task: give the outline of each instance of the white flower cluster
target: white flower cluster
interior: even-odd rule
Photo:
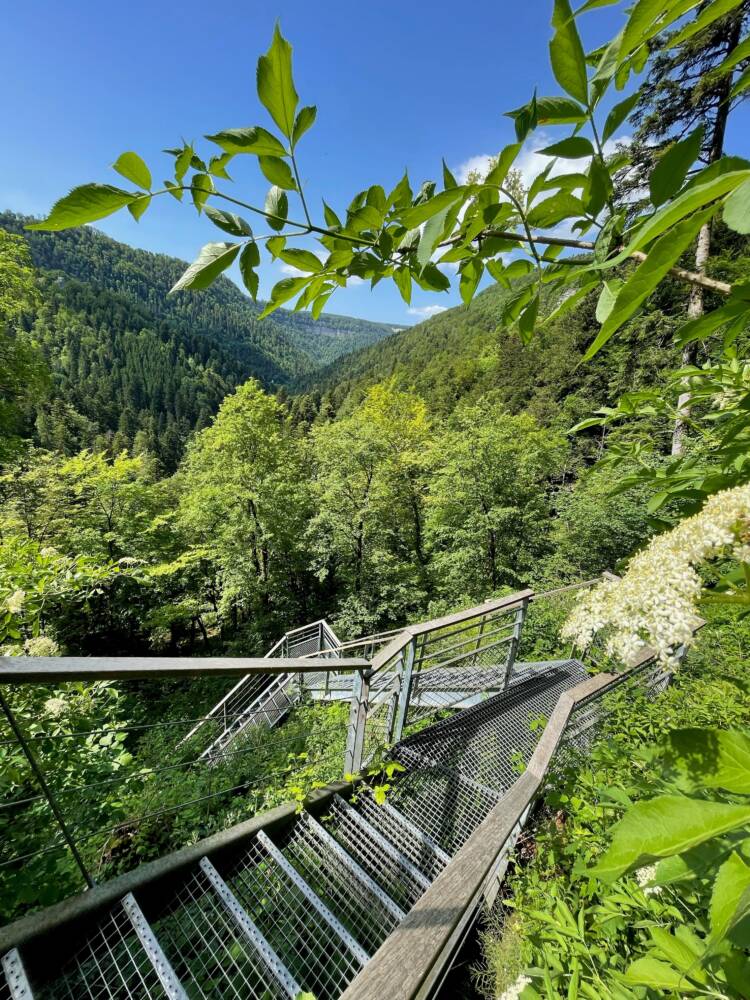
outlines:
[[[24,653],[29,656],[48,657],[56,656],[60,655],[60,648],[56,641],[48,636],[40,635],[33,638],[27,639],[24,644]]]
[[[635,871],[635,876],[639,886],[642,888],[646,896],[657,896],[661,894],[661,887],[650,885],[656,876],[656,864],[645,866]]]
[[[519,1000],[520,997],[525,987],[531,984],[531,979],[524,975],[520,975],[516,981],[501,994],[498,1000]]]
[[[699,513],[682,521],[673,529],[653,539],[648,546],[632,558],[622,580],[605,580],[581,599],[563,627],[561,635],[585,649],[597,633],[606,628],[610,633],[606,642],[606,651],[627,665],[631,665],[645,646],[650,646],[666,666],[675,665],[675,652],[681,645],[689,645],[700,622],[697,606],[702,587],[698,567],[717,556],[730,556],[743,562],[750,562],[750,484],[714,494]]]
[[[17,614],[21,612],[23,608],[26,596],[25,590],[18,589],[6,597],[5,602],[5,606],[8,612],[12,614]]]

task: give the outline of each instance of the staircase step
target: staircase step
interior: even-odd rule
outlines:
[[[391,794],[391,804],[413,824],[422,830],[449,855],[455,854],[498,802],[500,796],[489,789],[465,779],[456,771],[440,765],[425,765],[400,776],[400,780]]]
[[[326,826],[353,859],[406,911],[416,902],[430,885],[430,881],[410,860],[359,813],[339,796],[333,798],[326,822]]]
[[[356,940],[369,954],[373,954],[389,934],[400,922],[406,914],[396,904],[347,853],[336,840],[309,813],[303,812],[293,827],[280,836],[277,845],[285,856],[316,894],[328,907]]]
[[[100,1000],[104,998],[159,998],[165,1000],[187,1000],[187,996],[148,924],[132,896],[126,896],[118,906],[114,907],[88,936],[85,943],[67,964],[55,981],[47,984],[36,995],[46,1000]]]
[[[2,956],[2,968],[4,976],[4,981],[0,983],[0,999],[5,1000],[33,1000],[33,994],[25,972],[21,958],[17,949],[13,949]]]
[[[257,839],[226,875],[226,882],[254,923],[303,989],[313,994],[317,1000],[336,1000],[369,959],[369,955],[313,891],[265,833],[261,832]]]
[[[154,923],[154,931],[168,959],[191,999],[214,1000],[218,997],[248,1000],[285,1000],[295,997],[302,991],[245,912],[208,859],[204,859],[184,882]]]
[[[426,833],[414,824],[388,801],[381,803],[376,802],[372,793],[367,791],[357,794],[355,807],[359,813],[403,853],[431,882],[439,875],[450,860],[450,856]]]

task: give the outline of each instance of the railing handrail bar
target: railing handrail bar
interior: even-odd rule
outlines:
[[[407,646],[413,639],[432,631],[462,622],[473,617],[479,617],[502,609],[520,606],[524,600],[529,600],[533,594],[533,590],[525,589],[504,597],[489,600],[480,605],[455,613],[407,627],[388,644],[380,650],[372,659],[372,669],[373,673],[383,668],[390,660]]]
[[[451,652],[473,643],[476,650],[483,648],[477,645],[478,641],[484,644],[484,640],[506,630],[511,629],[511,634],[508,638],[512,637],[512,631],[514,627],[514,620],[504,618],[496,629],[485,630],[478,635],[471,634],[455,643],[430,650],[430,641],[423,641],[420,651],[420,662]],[[461,635],[477,625],[454,631],[447,634],[446,638],[452,638],[456,635]]]
[[[599,576],[592,579],[571,584],[541,592],[534,593],[530,599],[532,602],[560,594],[600,584],[606,577],[613,578],[613,574],[604,573]]]
[[[574,708],[600,690],[637,671],[656,657],[653,650],[645,648],[632,666],[621,674],[600,674],[589,678],[560,695],[527,767],[406,916],[341,996],[340,1000],[380,1000],[385,995],[391,1000],[427,1000],[442,977],[446,966],[471,923],[472,918],[495,872],[504,847],[516,826],[539,792]]]
[[[351,640],[341,643],[337,646],[329,648],[321,652],[331,653],[366,644],[371,642],[401,634],[404,630],[404,627],[394,629],[365,636],[361,638]],[[307,658],[321,654],[319,653],[302,654],[302,658]]]
[[[202,676],[243,676],[253,674],[272,674],[352,671],[371,668],[370,660],[360,657],[314,660],[298,658],[236,658],[140,657],[35,657],[20,656],[5,658],[0,666],[0,683],[42,683],[87,680],[111,680],[154,679]]]

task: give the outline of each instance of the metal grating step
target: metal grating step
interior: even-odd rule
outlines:
[[[3,978],[0,982],[0,1000],[33,1000],[33,996],[19,952],[15,948],[2,956],[2,964]]]
[[[449,855],[455,854],[499,800],[500,796],[484,790],[475,784],[464,781],[460,774],[446,767],[426,766],[403,775],[391,794],[391,802],[409,821],[423,830]]]
[[[289,975],[284,975],[283,966],[238,904],[232,908],[229,897],[221,891],[221,880],[212,865],[201,862],[201,866],[185,881],[154,925],[154,929],[167,957],[191,999],[215,1000],[219,997],[229,1000],[286,1000],[302,991]]]
[[[282,835],[278,845],[283,854],[357,941],[368,953],[373,954],[404,916],[403,912],[346,853],[338,842],[332,837],[307,813],[302,813],[293,827]]]
[[[377,829],[404,854],[408,857],[425,876],[432,881],[438,876],[450,860],[450,856],[426,833],[414,824],[388,801],[381,804],[377,803],[369,790],[357,794],[355,808]]]
[[[163,955],[164,965],[158,969],[143,943],[146,932],[143,926],[136,927],[126,905],[127,896],[119,906],[115,907],[89,936],[82,947],[72,958],[55,981],[45,985],[36,995],[47,1000],[83,1000],[102,1000],[106,998],[114,1000],[153,1000],[185,1000],[186,995]],[[136,912],[130,904],[131,915]]]
[[[227,876],[227,884],[269,944],[304,990],[309,991],[319,1000],[336,1000],[368,960],[369,956],[312,890],[265,834],[261,834]]]
[[[336,795],[332,801],[326,821],[326,827],[335,837],[347,852],[398,905],[407,910],[419,899],[431,883],[428,878],[399,850],[362,816],[346,803],[340,796]]]

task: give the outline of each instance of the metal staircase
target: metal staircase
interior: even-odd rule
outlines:
[[[529,591],[487,605],[412,628],[370,646],[371,666],[366,672],[357,660],[338,659],[327,689],[338,692],[347,687],[334,679],[349,665],[351,709],[348,759],[367,760],[370,735],[399,735],[386,749],[386,760],[401,765],[384,804],[364,781],[345,781],[313,793],[299,810],[290,804],[249,820],[0,930],[0,1000],[194,1000],[272,1000],[310,995],[318,1000],[355,996],[358,984],[413,921],[424,895],[442,891],[441,906],[422,912],[415,926],[454,924],[452,873],[498,813],[507,812],[508,834],[497,849],[498,858],[506,857],[528,812],[531,794],[521,798],[517,787],[529,783],[540,744],[553,738],[544,727],[568,697],[562,744],[581,753],[606,713],[605,694],[633,678],[659,687],[665,678],[648,665],[618,677],[591,678],[584,663],[576,659],[514,661]],[[302,677],[317,684],[324,666],[318,657],[305,675],[302,658],[279,665],[277,674],[247,673],[222,702],[241,706],[224,730],[228,740],[258,716],[260,702],[270,726],[286,709],[277,696]],[[317,639],[308,628],[288,634],[271,650],[320,652],[325,623],[316,623]],[[391,1000],[396,992],[376,993],[361,994]],[[424,726],[426,713],[433,713],[437,720]],[[227,745],[212,742],[214,755]]]

